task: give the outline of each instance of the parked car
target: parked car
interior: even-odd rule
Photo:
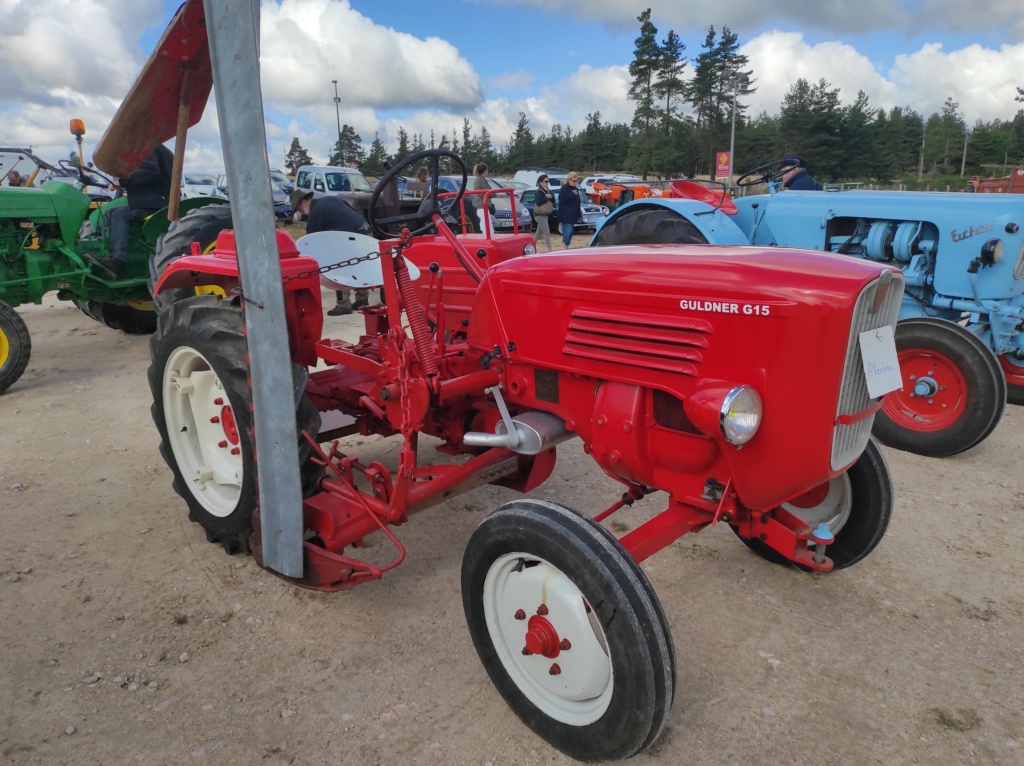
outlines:
[[[226,195],[220,191],[217,175],[208,173],[193,173],[187,172],[182,174],[181,193],[181,199],[187,199],[201,197],[222,197],[226,199]]]
[[[487,179],[497,183],[500,188],[511,188],[517,192],[531,188],[529,183],[508,178],[492,178]]]
[[[581,187],[586,195],[590,195],[594,193],[594,184],[596,181],[609,186],[615,182],[634,182],[638,183],[642,181],[638,176],[630,174],[607,174],[603,175],[588,176],[582,180]]]
[[[270,169],[270,175],[272,180],[277,183],[286,194],[289,195],[295,190],[295,183],[289,176],[279,169]]]
[[[270,180],[272,197],[275,213],[275,218],[286,225],[290,225],[293,221],[293,217],[292,208],[289,195],[275,182]],[[218,195],[225,199],[229,199],[228,187],[226,175],[217,175],[216,182],[216,186],[218,191]]]
[[[577,229],[596,230],[597,225],[609,214],[609,209],[604,206],[595,204],[588,201],[581,201],[581,218],[576,225]],[[532,219],[537,189],[533,188],[521,192],[519,199],[522,207],[529,211]],[[559,233],[558,216],[558,193],[554,194],[554,210],[549,217],[549,226],[552,233]]]
[[[508,229],[513,229],[512,212],[512,203],[508,195],[494,194],[489,199],[492,216],[492,227],[497,231]],[[462,180],[461,176],[440,176],[438,180],[439,188],[444,192],[457,192],[461,186]],[[517,198],[516,213],[519,231],[526,231],[531,229],[533,225],[532,215],[519,204]],[[493,189],[509,188],[497,182],[493,179],[487,179]]]

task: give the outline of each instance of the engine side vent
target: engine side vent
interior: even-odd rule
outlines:
[[[701,433],[684,414],[683,402],[666,392],[655,389],[653,393],[652,402],[653,416],[656,424],[662,427],[674,430],[697,434]]]
[[[535,396],[537,400],[556,404],[560,402],[559,383],[559,376],[557,372],[549,370],[539,369],[535,369],[534,374],[534,382]]]
[[[612,312],[576,309],[571,316],[563,350],[566,355],[606,362],[619,363],[629,366],[696,376],[698,365],[704,361],[703,352],[710,347],[711,323],[699,319],[655,317],[627,312]]]

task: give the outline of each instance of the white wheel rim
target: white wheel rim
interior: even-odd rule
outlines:
[[[586,726],[600,719],[610,703],[614,686],[613,670],[603,630],[588,609],[583,593],[557,568],[539,557],[524,553],[511,553],[498,558],[489,569],[483,586],[483,605],[487,630],[500,660],[511,679],[528,700],[549,717],[567,725]],[[556,657],[522,653],[530,631],[543,633],[553,628],[556,647],[567,640],[569,649],[558,650]],[[543,604],[547,614],[537,614]],[[559,673],[551,674],[556,665]]]
[[[812,527],[816,527],[821,523],[827,523],[833,535],[837,535],[849,519],[852,508],[853,493],[848,471],[828,482],[826,496],[811,506],[802,501],[809,495],[802,496],[782,505],[782,508]]]
[[[229,516],[236,508],[240,497],[244,467],[237,431],[234,427],[234,416],[221,382],[209,363],[200,353],[189,347],[178,347],[170,356],[165,367],[162,384],[163,408],[168,440],[183,479],[196,499],[210,515],[221,518]]]

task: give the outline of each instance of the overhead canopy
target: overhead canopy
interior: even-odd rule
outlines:
[[[106,130],[93,155],[93,162],[98,168],[115,177],[128,177],[149,155],[155,148],[177,134],[180,105],[188,105],[188,127],[193,126],[201,119],[213,85],[203,0],[186,0],[179,9]]]

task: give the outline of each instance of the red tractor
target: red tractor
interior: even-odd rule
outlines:
[[[639,563],[684,535],[722,522],[755,553],[770,561],[822,573],[854,565],[876,548],[889,522],[894,499],[887,464],[869,433],[883,396],[868,383],[880,363],[868,346],[875,339],[895,356],[892,336],[904,288],[900,271],[878,263],[789,249],[657,246],[587,249],[537,255],[529,235],[454,234],[446,223],[462,204],[462,191],[451,201],[430,194],[417,212],[383,219],[368,213],[380,246],[337,254],[336,265],[301,254],[286,232],[277,233],[292,361],[303,489],[304,575],[294,584],[318,590],[339,590],[378,579],[404,559],[404,547],[389,527],[464,490],[493,482],[528,494],[552,474],[557,445],[574,438],[623,489],[595,519],[555,502],[527,497],[502,505],[482,520],[465,548],[461,591],[468,626],[483,664],[502,696],[527,725],[557,748],[582,761],[630,757],[652,744],[666,724],[675,694],[676,660],[668,622]],[[169,265],[156,287],[158,292],[214,284],[222,291],[173,302],[159,317],[149,377],[163,453],[192,519],[229,552],[250,550],[262,565],[252,407],[243,313],[252,308],[241,291],[232,231],[224,231],[210,254],[187,255]],[[366,331],[356,343],[322,337],[321,274],[343,275],[374,262],[387,303],[362,309]],[[345,437],[355,434],[392,437],[401,444],[396,465],[365,461],[345,451]],[[653,494],[665,509],[618,540],[599,521]],[[442,158],[464,164],[448,151],[428,151],[413,156],[382,178],[374,197],[407,166],[429,163],[436,188]],[[362,539],[379,530],[395,548],[393,563],[381,566],[359,558]],[[427,447],[445,460],[426,459]]]

